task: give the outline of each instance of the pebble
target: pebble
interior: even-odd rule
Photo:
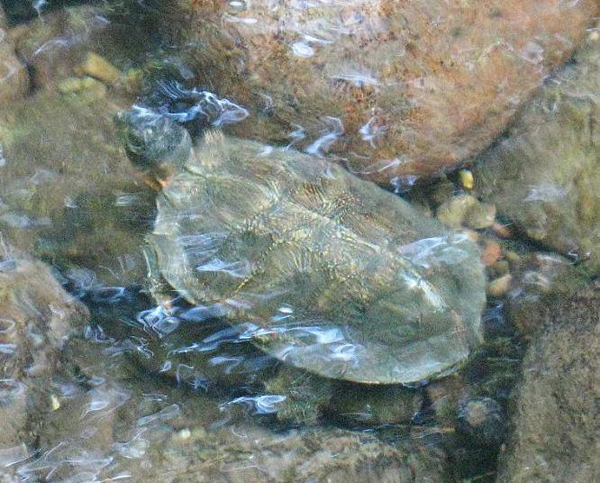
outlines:
[[[508,261],[506,260],[499,260],[492,264],[490,268],[491,268],[493,272],[496,276],[500,276],[508,274],[510,271],[510,265]]]
[[[436,216],[440,222],[448,226],[456,228],[460,227],[465,217],[466,212],[473,206],[477,204],[478,200],[473,196],[466,194],[460,194],[462,195],[455,196],[441,204],[437,209]]]
[[[492,399],[487,397],[480,397],[471,399],[462,404],[458,414],[457,429],[463,434],[469,437],[477,445],[488,447],[499,447],[504,440],[506,429],[506,418],[503,410],[499,403]]]
[[[77,73],[82,74],[86,74],[108,84],[114,84],[120,79],[121,75],[120,71],[113,66],[112,64],[102,57],[92,52],[88,52],[86,59],[77,69]]]
[[[498,242],[491,240],[487,240],[484,242],[484,246],[482,250],[481,257],[482,262],[487,266],[491,266],[499,260],[502,254],[502,250],[500,245]]]
[[[494,223],[496,212],[496,207],[492,204],[482,203],[473,196],[468,194],[461,194],[451,198],[440,205],[437,210],[436,215],[439,221],[448,226],[456,228],[463,226],[473,229],[481,229],[489,227]]]
[[[508,228],[508,226],[501,224],[497,222],[495,222],[490,225],[490,227],[495,233],[497,235],[502,238],[511,238],[513,235],[512,231]]]
[[[494,222],[496,215],[496,207],[494,204],[482,203],[478,201],[477,203],[468,208],[465,214],[463,224],[468,227],[474,229],[482,229],[490,227]]]
[[[475,243],[477,243],[479,240],[479,234],[477,231],[470,229],[467,229],[463,230],[465,234],[469,239]]]
[[[473,189],[474,185],[474,177],[472,172],[468,170],[464,169],[459,171],[459,178],[462,186],[466,189]]]
[[[486,291],[489,296],[494,297],[501,297],[505,295],[510,289],[512,280],[512,276],[510,274],[506,274],[489,282],[488,286]]]
[[[106,96],[107,92],[106,86],[94,78],[86,76],[82,78],[73,77],[65,79],[58,84],[58,91],[64,94],[81,93],[89,94],[94,98],[101,98]]]
[[[519,263],[521,260],[521,256],[515,252],[511,250],[504,252],[504,255],[505,259],[512,263]]]

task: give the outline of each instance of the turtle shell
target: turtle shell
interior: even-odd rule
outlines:
[[[450,232],[434,220],[423,216],[399,197],[353,175],[329,161],[289,150],[267,147],[256,142],[225,137],[220,132],[209,132],[194,150],[188,161],[158,196],[156,225],[148,240],[163,279],[193,305],[201,305],[226,316],[239,333],[276,358],[323,376],[373,384],[409,383],[445,374],[453,370],[482,341],[480,316],[485,300],[485,281],[477,247],[464,234]]]

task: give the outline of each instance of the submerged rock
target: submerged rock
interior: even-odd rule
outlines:
[[[546,302],[550,309],[546,312],[543,326],[532,340],[523,364],[521,380],[514,396],[511,437],[506,453],[501,460],[498,481],[504,483],[535,482],[591,482],[600,480],[600,447],[597,442],[600,431],[600,344],[600,288],[596,286],[578,292],[574,297],[556,299]]]
[[[14,45],[8,35],[8,27],[1,4],[0,7],[0,103],[4,103],[25,97],[29,89],[29,75],[26,68],[20,61],[15,54]]]
[[[554,308],[555,301],[573,296],[590,282],[589,278],[581,267],[575,266],[567,259],[555,253],[537,252],[525,255],[514,268],[514,276],[511,290],[506,301],[509,320],[524,338],[528,338],[534,335]]]
[[[338,421],[350,426],[375,426],[405,424],[410,423],[423,404],[423,395],[419,389],[410,389],[399,384],[391,385],[373,385],[355,384],[344,381],[325,378],[287,366],[281,366],[276,375],[267,379],[264,386],[267,393],[279,396],[279,400],[274,408],[279,422],[289,425],[313,425],[328,419]]]
[[[5,240],[22,250],[53,262],[64,268],[79,266],[95,271],[100,282],[122,285],[144,279],[145,268],[139,249],[147,223],[154,211],[150,190],[134,172],[118,141],[112,118],[119,107],[108,100],[75,94],[63,95],[46,92],[31,97],[24,101],[4,105],[0,113],[0,135],[4,164],[0,169],[0,228]]]
[[[151,51],[153,44],[149,26],[145,22],[145,17],[138,15],[134,8],[128,15],[122,15],[120,2],[92,2],[96,5],[86,5],[50,10],[27,23],[18,25],[8,31],[8,36],[15,46],[18,56],[27,66],[31,74],[32,87],[36,89],[54,89],[63,80],[73,75],[89,75],[113,87],[120,81],[127,82],[112,62],[128,67]]]
[[[104,12],[100,9],[92,7],[69,8],[51,12],[29,23],[18,26],[11,31],[10,35],[16,46],[17,53],[27,64],[32,74],[32,83],[38,89],[54,88],[59,80],[73,74],[75,67],[85,60],[86,55],[89,50],[101,49],[103,43],[102,36],[110,33],[110,23],[100,15]]]
[[[46,414],[55,408],[50,381],[60,366],[63,346],[71,333],[82,328],[89,318],[89,314],[85,306],[64,291],[47,265],[16,252],[2,244],[0,260],[0,459],[0,468],[7,464],[6,458],[29,457],[27,445],[34,443],[35,437],[34,429],[40,424]]]
[[[569,64],[546,83],[531,104],[524,109],[518,121],[509,131],[506,138],[481,156],[476,167],[476,186],[483,198],[494,203],[502,214],[508,218],[530,238],[583,262],[597,274],[600,270],[600,173],[600,139],[596,125],[600,117],[600,41],[591,36]]]
[[[385,185],[401,184],[405,175],[431,173],[456,164],[485,148],[505,127],[518,108],[551,71],[560,65],[578,44],[597,9],[596,1],[558,2],[554,0],[488,0],[469,4],[434,0],[423,2],[358,1],[346,2],[223,2],[178,0],[180,19],[171,4],[162,13],[161,27],[176,38],[177,53],[191,69],[181,71],[195,86],[206,88],[250,110],[249,120],[234,127],[236,135],[295,147],[317,155],[338,153],[353,171]]]
[[[186,481],[199,483],[216,481],[254,483],[283,483],[291,481],[308,481],[338,483],[360,483],[368,481],[403,483],[416,482],[446,483],[451,480],[447,471],[444,455],[441,451],[411,441],[389,445],[368,434],[331,429],[296,431],[274,434],[258,427],[237,427],[231,431],[220,431],[216,434],[199,429],[190,431],[190,437],[183,441],[175,435],[153,449],[152,467],[139,471],[140,479],[159,479],[166,482]]]
[[[127,385],[115,383],[114,369],[108,375],[98,368],[98,362],[89,361],[89,370],[96,375],[96,385],[86,391],[72,390],[69,401],[57,411],[53,412],[41,439],[39,456],[20,465],[19,475],[26,476],[60,475],[65,481],[85,472],[90,480],[93,474],[98,479],[113,479],[127,475],[132,481],[262,483],[285,483],[299,481],[332,482],[342,483],[375,481],[401,483],[408,482],[446,483],[451,481],[445,452],[418,439],[403,438],[399,441],[385,442],[366,432],[354,432],[326,427],[276,431],[249,419],[232,418],[231,409],[240,402],[221,405],[221,412],[216,402],[202,393],[187,393],[162,386],[145,375],[136,380],[127,380]]]
[[[464,401],[459,408],[457,430],[471,440],[474,444],[486,447],[499,447],[504,440],[506,427],[506,416],[501,406],[495,400],[486,397],[482,398],[474,398]]]

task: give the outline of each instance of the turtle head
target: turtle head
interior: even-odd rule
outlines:
[[[116,117],[116,123],[124,144],[129,159],[153,181],[164,185],[185,163],[191,154],[192,142],[190,136],[184,127],[165,116],[152,110],[137,105],[128,110],[118,113]]]

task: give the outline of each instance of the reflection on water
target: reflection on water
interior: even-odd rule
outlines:
[[[398,116],[411,113],[432,81],[364,57],[362,62],[377,64],[378,73],[349,59],[342,66],[317,65],[324,52],[355,34],[368,44],[385,27],[380,15],[362,11],[362,1],[344,8],[335,2],[318,2],[324,18],[309,19],[310,2],[274,2],[263,24],[251,2],[230,2],[220,20],[239,29],[226,59],[231,85],[209,75],[222,68],[195,37],[184,43],[163,22],[197,22],[195,15],[182,15],[180,8],[203,2],[3,0],[0,10],[0,62],[11,63],[29,79],[25,86],[1,76],[0,97],[0,479],[13,482],[173,481],[493,481],[497,454],[505,436],[505,408],[517,374],[523,347],[504,313],[510,301],[533,288],[547,291],[555,278],[538,267],[522,274],[521,289],[492,292],[480,324],[485,282],[476,244],[478,236],[499,239],[491,223],[476,231],[452,232],[431,220],[431,214],[461,186],[455,175],[421,184],[404,167],[416,160],[381,148],[393,131],[392,119],[371,101],[385,89],[402,87],[403,102],[384,97]],[[254,37],[283,9],[304,27],[283,32],[294,40],[287,47],[295,62],[312,62],[331,97],[327,113],[305,108],[306,91],[268,89],[245,50],[264,51]],[[178,177],[162,165],[158,182],[133,168],[124,148],[122,113],[134,106],[132,116],[146,119],[134,138],[142,161],[202,159]],[[515,241],[514,258],[493,256],[484,273],[493,280],[506,278],[530,247]],[[570,188],[532,184],[525,202],[553,202],[567,196]],[[327,160],[329,155],[358,175],[375,178],[392,170],[388,191],[357,179]],[[262,143],[221,136],[214,130],[244,130],[265,129]],[[545,48],[527,41],[518,54],[534,65],[545,61]],[[420,150],[423,117],[414,116],[402,132]],[[275,71],[282,58],[265,33],[271,56],[259,59]],[[335,105],[335,95],[361,106],[361,113]],[[421,59],[412,40],[398,56]],[[207,70],[200,77],[188,63],[194,59]],[[411,207],[390,192],[409,193]],[[470,418],[481,406],[491,414]],[[261,88],[248,93],[246,82]],[[330,22],[330,10],[340,13]]]

